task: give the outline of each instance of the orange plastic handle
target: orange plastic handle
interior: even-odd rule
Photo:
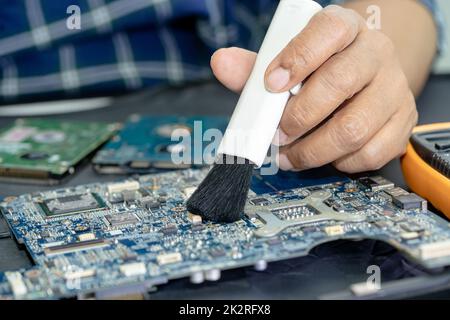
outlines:
[[[406,181],[411,190],[432,203],[434,207],[441,211],[450,219],[450,179],[440,173],[423,160],[416,152],[410,142],[407,148],[407,152],[401,159],[401,165],[403,174]],[[413,130],[414,133],[440,130],[445,129],[450,129],[450,122],[445,123],[438,123],[419,126]]]

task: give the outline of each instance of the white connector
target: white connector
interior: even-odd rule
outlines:
[[[298,33],[302,31],[310,20],[322,7],[313,0],[281,0],[271,23],[257,57],[255,65],[243,90],[218,150],[218,155],[226,155],[235,156],[249,160],[259,168],[263,163],[276,131],[290,94],[289,92],[277,93],[272,93],[266,90],[264,82],[264,76],[267,68],[271,62],[277,55]]]

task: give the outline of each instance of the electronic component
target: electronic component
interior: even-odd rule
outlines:
[[[394,183],[380,176],[373,176],[371,177],[366,177],[358,179],[359,182],[363,185],[368,188],[372,191],[378,191],[388,189],[390,189],[394,187]]]
[[[221,271],[218,269],[213,269],[205,271],[205,280],[210,281],[218,281],[220,279],[221,275]]]
[[[269,204],[268,200],[265,198],[256,198],[251,200],[250,199],[250,203],[253,205],[259,205],[261,206]]]
[[[178,232],[178,228],[174,225],[169,225],[165,227],[160,229],[160,231],[164,236],[168,236],[176,234]]]
[[[94,240],[96,238],[94,233],[82,233],[84,234],[79,234],[78,236],[78,240],[81,241],[87,241]]]
[[[91,241],[78,242],[61,245],[57,245],[44,248],[44,251],[47,256],[59,255],[62,254],[71,253],[83,250],[95,249],[110,245],[107,241],[103,240],[89,240]]]
[[[344,229],[342,225],[335,225],[333,226],[329,226],[325,227],[324,231],[330,236],[335,236],[344,234]]]
[[[143,175],[133,180],[111,183],[97,183],[42,192],[6,199],[0,207],[14,237],[23,244],[36,265],[30,269],[12,270],[16,274],[8,277],[0,272],[0,298],[46,299],[67,298],[92,294],[99,295],[107,289],[120,291],[123,286],[133,286],[137,281],[151,287],[177,278],[190,277],[196,284],[206,280],[217,281],[222,270],[248,266],[261,270],[267,268],[267,262],[303,256],[318,244],[337,239],[377,239],[389,243],[423,268],[436,268],[450,265],[450,229],[447,222],[417,205],[400,207],[392,199],[410,194],[396,187],[375,190],[345,177],[322,179],[320,184],[311,184],[319,180],[298,179],[299,173],[282,173],[278,176],[264,176],[257,173],[242,218],[234,223],[223,224],[202,221],[185,209],[186,191],[198,186],[208,171],[204,168]],[[133,203],[111,201],[112,195],[123,195]],[[77,289],[70,285],[74,280]],[[288,186],[282,189],[284,180]]]
[[[103,208],[106,206],[101,200],[98,200],[97,195],[90,193],[83,194],[70,195],[52,199],[45,200],[42,202],[38,202],[37,205],[41,207],[45,215],[49,218],[63,215],[74,214],[80,213],[85,211]]]
[[[400,234],[401,237],[406,240],[410,240],[418,238],[420,236],[419,233],[415,232],[404,232]]]
[[[111,124],[92,122],[81,122],[54,120],[46,119],[17,119],[14,124],[0,131],[0,180],[7,180],[48,184],[57,184],[64,178],[74,173],[76,167],[82,160],[105,142],[118,130],[119,126],[115,124]]]
[[[222,117],[207,116],[199,117],[165,116],[148,116],[132,115],[119,133],[98,152],[93,160],[96,170],[101,173],[135,173],[152,172],[156,169],[176,169],[194,166],[204,166],[206,159],[210,164],[216,155],[212,153],[208,159],[203,158],[205,147],[212,142],[203,141],[202,136],[206,130],[215,129],[223,133],[228,123],[228,117]],[[172,159],[172,153],[179,154],[182,152],[187,156],[185,161],[176,164]],[[194,152],[194,140],[201,143],[195,148],[201,148]],[[180,139],[172,141],[172,134],[176,134],[173,139]]]
[[[130,277],[145,274],[147,270],[146,269],[145,264],[141,262],[133,262],[135,263],[130,263],[124,264],[119,267],[121,272],[127,277]]]
[[[413,193],[409,193],[411,194],[406,194],[393,197],[392,199],[394,204],[403,209],[419,209],[422,211],[426,212],[427,210],[427,203],[424,199]]]
[[[410,193],[400,187],[397,187],[384,191],[388,194],[393,198],[404,195],[408,195]]]
[[[96,271],[93,269],[87,269],[83,270],[71,270],[67,272],[64,274],[64,278],[68,281],[77,281],[78,279],[92,277],[96,274]]]
[[[255,263],[254,268],[255,270],[260,272],[266,270],[267,268],[267,262],[264,260],[260,260]]]
[[[23,280],[21,273],[17,272],[6,272],[5,275],[7,279],[10,284],[14,297],[19,298],[27,293],[27,288]]]
[[[130,190],[124,190],[122,193],[122,197],[123,201],[128,202],[132,202],[136,200],[137,196],[137,195],[136,191]]]
[[[124,198],[122,193],[111,193],[110,195],[109,193],[108,201],[113,204],[124,202]]]
[[[193,224],[201,224],[202,222],[202,217],[198,215],[194,214],[193,214],[189,212],[188,215],[188,220]]]
[[[107,190],[110,194],[117,193],[124,191],[134,191],[138,190],[140,187],[139,181],[131,180],[129,181],[109,184],[107,187]]]
[[[199,271],[200,272],[195,272],[191,274],[190,278],[190,282],[194,284],[199,284],[204,282],[204,273]]]
[[[161,208],[161,203],[157,201],[156,201],[152,198],[145,198],[141,199],[141,205],[143,205],[143,207],[151,211],[155,211]]]
[[[139,222],[139,220],[135,214],[131,212],[123,212],[125,213],[121,213],[110,215],[106,215],[105,217],[109,224],[114,228],[121,227],[128,225],[134,224]]]
[[[182,257],[180,253],[179,252],[175,252],[173,253],[169,253],[161,255],[160,254],[157,258],[157,261],[159,265],[171,264],[182,261]]]

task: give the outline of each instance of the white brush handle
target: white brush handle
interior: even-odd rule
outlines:
[[[277,93],[271,93],[265,89],[264,78],[265,72],[270,63],[276,56],[296,35],[302,31],[314,14],[323,8],[313,0],[281,0],[276,11],[259,52],[252,72],[243,90],[218,150],[218,154],[236,156],[249,160],[259,167],[263,164],[265,158],[278,126],[284,109],[290,94],[289,92]]]

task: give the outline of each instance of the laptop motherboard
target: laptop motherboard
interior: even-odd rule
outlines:
[[[209,170],[204,168],[145,175],[111,183],[97,183],[5,198],[0,207],[14,237],[28,252],[35,264],[31,269],[9,271],[0,274],[0,299],[107,298],[146,293],[173,279],[189,277],[193,283],[219,280],[222,271],[247,266],[254,266],[256,270],[264,270],[269,262],[304,256],[316,245],[339,239],[377,239],[387,242],[415,263],[430,269],[450,265],[450,229],[447,222],[427,210],[427,202],[414,194],[409,193],[379,176],[354,180],[344,177],[332,177],[309,185],[294,177],[260,176],[256,170],[246,208],[241,219],[233,223],[221,224],[202,221],[201,217],[187,212],[184,204]]]

